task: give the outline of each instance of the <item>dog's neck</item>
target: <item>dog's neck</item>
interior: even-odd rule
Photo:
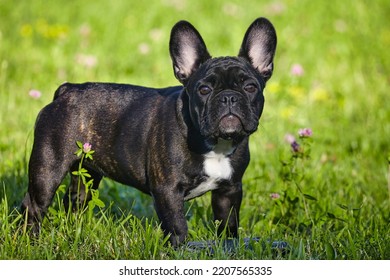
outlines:
[[[212,150],[215,154],[220,154],[224,156],[228,156],[232,154],[235,151],[236,147],[233,142],[233,140],[218,139],[218,141],[217,143]]]

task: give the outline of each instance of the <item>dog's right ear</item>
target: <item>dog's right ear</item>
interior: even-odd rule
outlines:
[[[201,36],[197,30],[187,21],[180,21],[172,28],[169,46],[171,58],[173,63],[174,73],[176,77],[182,84],[186,84],[190,75],[196,71],[202,63],[211,58],[211,57]]]
[[[273,72],[273,61],[275,53],[277,42],[277,38],[275,29],[270,21],[265,18],[258,18],[251,24],[246,33],[239,53],[239,56],[247,59],[257,71],[261,74],[266,82],[271,76]]]

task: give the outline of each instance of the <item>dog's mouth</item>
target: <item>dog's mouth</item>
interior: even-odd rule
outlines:
[[[239,117],[233,114],[227,114],[221,118],[218,124],[218,131],[219,135],[218,136],[223,139],[228,140],[234,139],[245,134],[244,126]]]
[[[201,135],[211,140],[217,141],[217,139],[232,140],[236,142],[240,142],[243,138],[247,137],[257,130],[258,120],[253,118],[249,118],[246,121],[245,117],[233,112],[229,112],[218,118],[214,114],[214,118],[209,116],[208,118],[204,118],[200,126],[201,128]]]
[[[230,133],[240,132],[243,128],[243,126],[240,119],[235,115],[231,114],[228,114],[220,119],[219,125],[219,129],[221,132],[229,134]]]

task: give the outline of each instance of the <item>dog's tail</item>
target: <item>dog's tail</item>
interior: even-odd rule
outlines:
[[[70,83],[66,82],[64,83],[55,91],[53,100],[57,99],[60,96],[69,91],[70,87]]]

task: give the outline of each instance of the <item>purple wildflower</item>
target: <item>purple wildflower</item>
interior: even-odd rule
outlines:
[[[298,64],[294,64],[291,69],[291,74],[294,76],[298,76],[298,77],[303,75],[304,74],[304,70],[302,66],[303,65]]]
[[[86,153],[90,152],[92,147],[92,145],[91,144],[87,142],[88,143],[84,143],[83,146],[83,152]]]
[[[312,129],[308,128],[302,128],[304,129],[300,129],[298,132],[298,135],[301,137],[305,137],[307,138],[312,136]]]
[[[280,198],[280,194],[278,193],[271,193],[270,196],[270,198],[275,200]]]
[[[149,44],[145,43],[141,43],[138,47],[139,52],[144,55],[148,54],[150,52],[150,48]]]
[[[87,68],[91,69],[95,67],[98,63],[98,61],[97,57],[93,55],[83,54],[77,54],[76,57],[76,62],[81,65],[85,66]]]
[[[295,152],[299,152],[300,150],[300,146],[297,142],[295,138],[292,134],[286,134],[285,138],[286,142],[288,142],[290,145],[294,153]]]
[[[31,89],[29,92],[29,96],[33,98],[34,99],[39,99],[41,97],[41,93],[40,91],[35,89]]]
[[[292,144],[291,142],[291,147],[294,153],[295,151],[296,153],[300,151],[300,146],[297,142],[293,142]]]
[[[291,134],[286,134],[285,137],[286,142],[289,142],[287,143],[292,144],[293,142],[297,142],[296,141],[295,137]]]

